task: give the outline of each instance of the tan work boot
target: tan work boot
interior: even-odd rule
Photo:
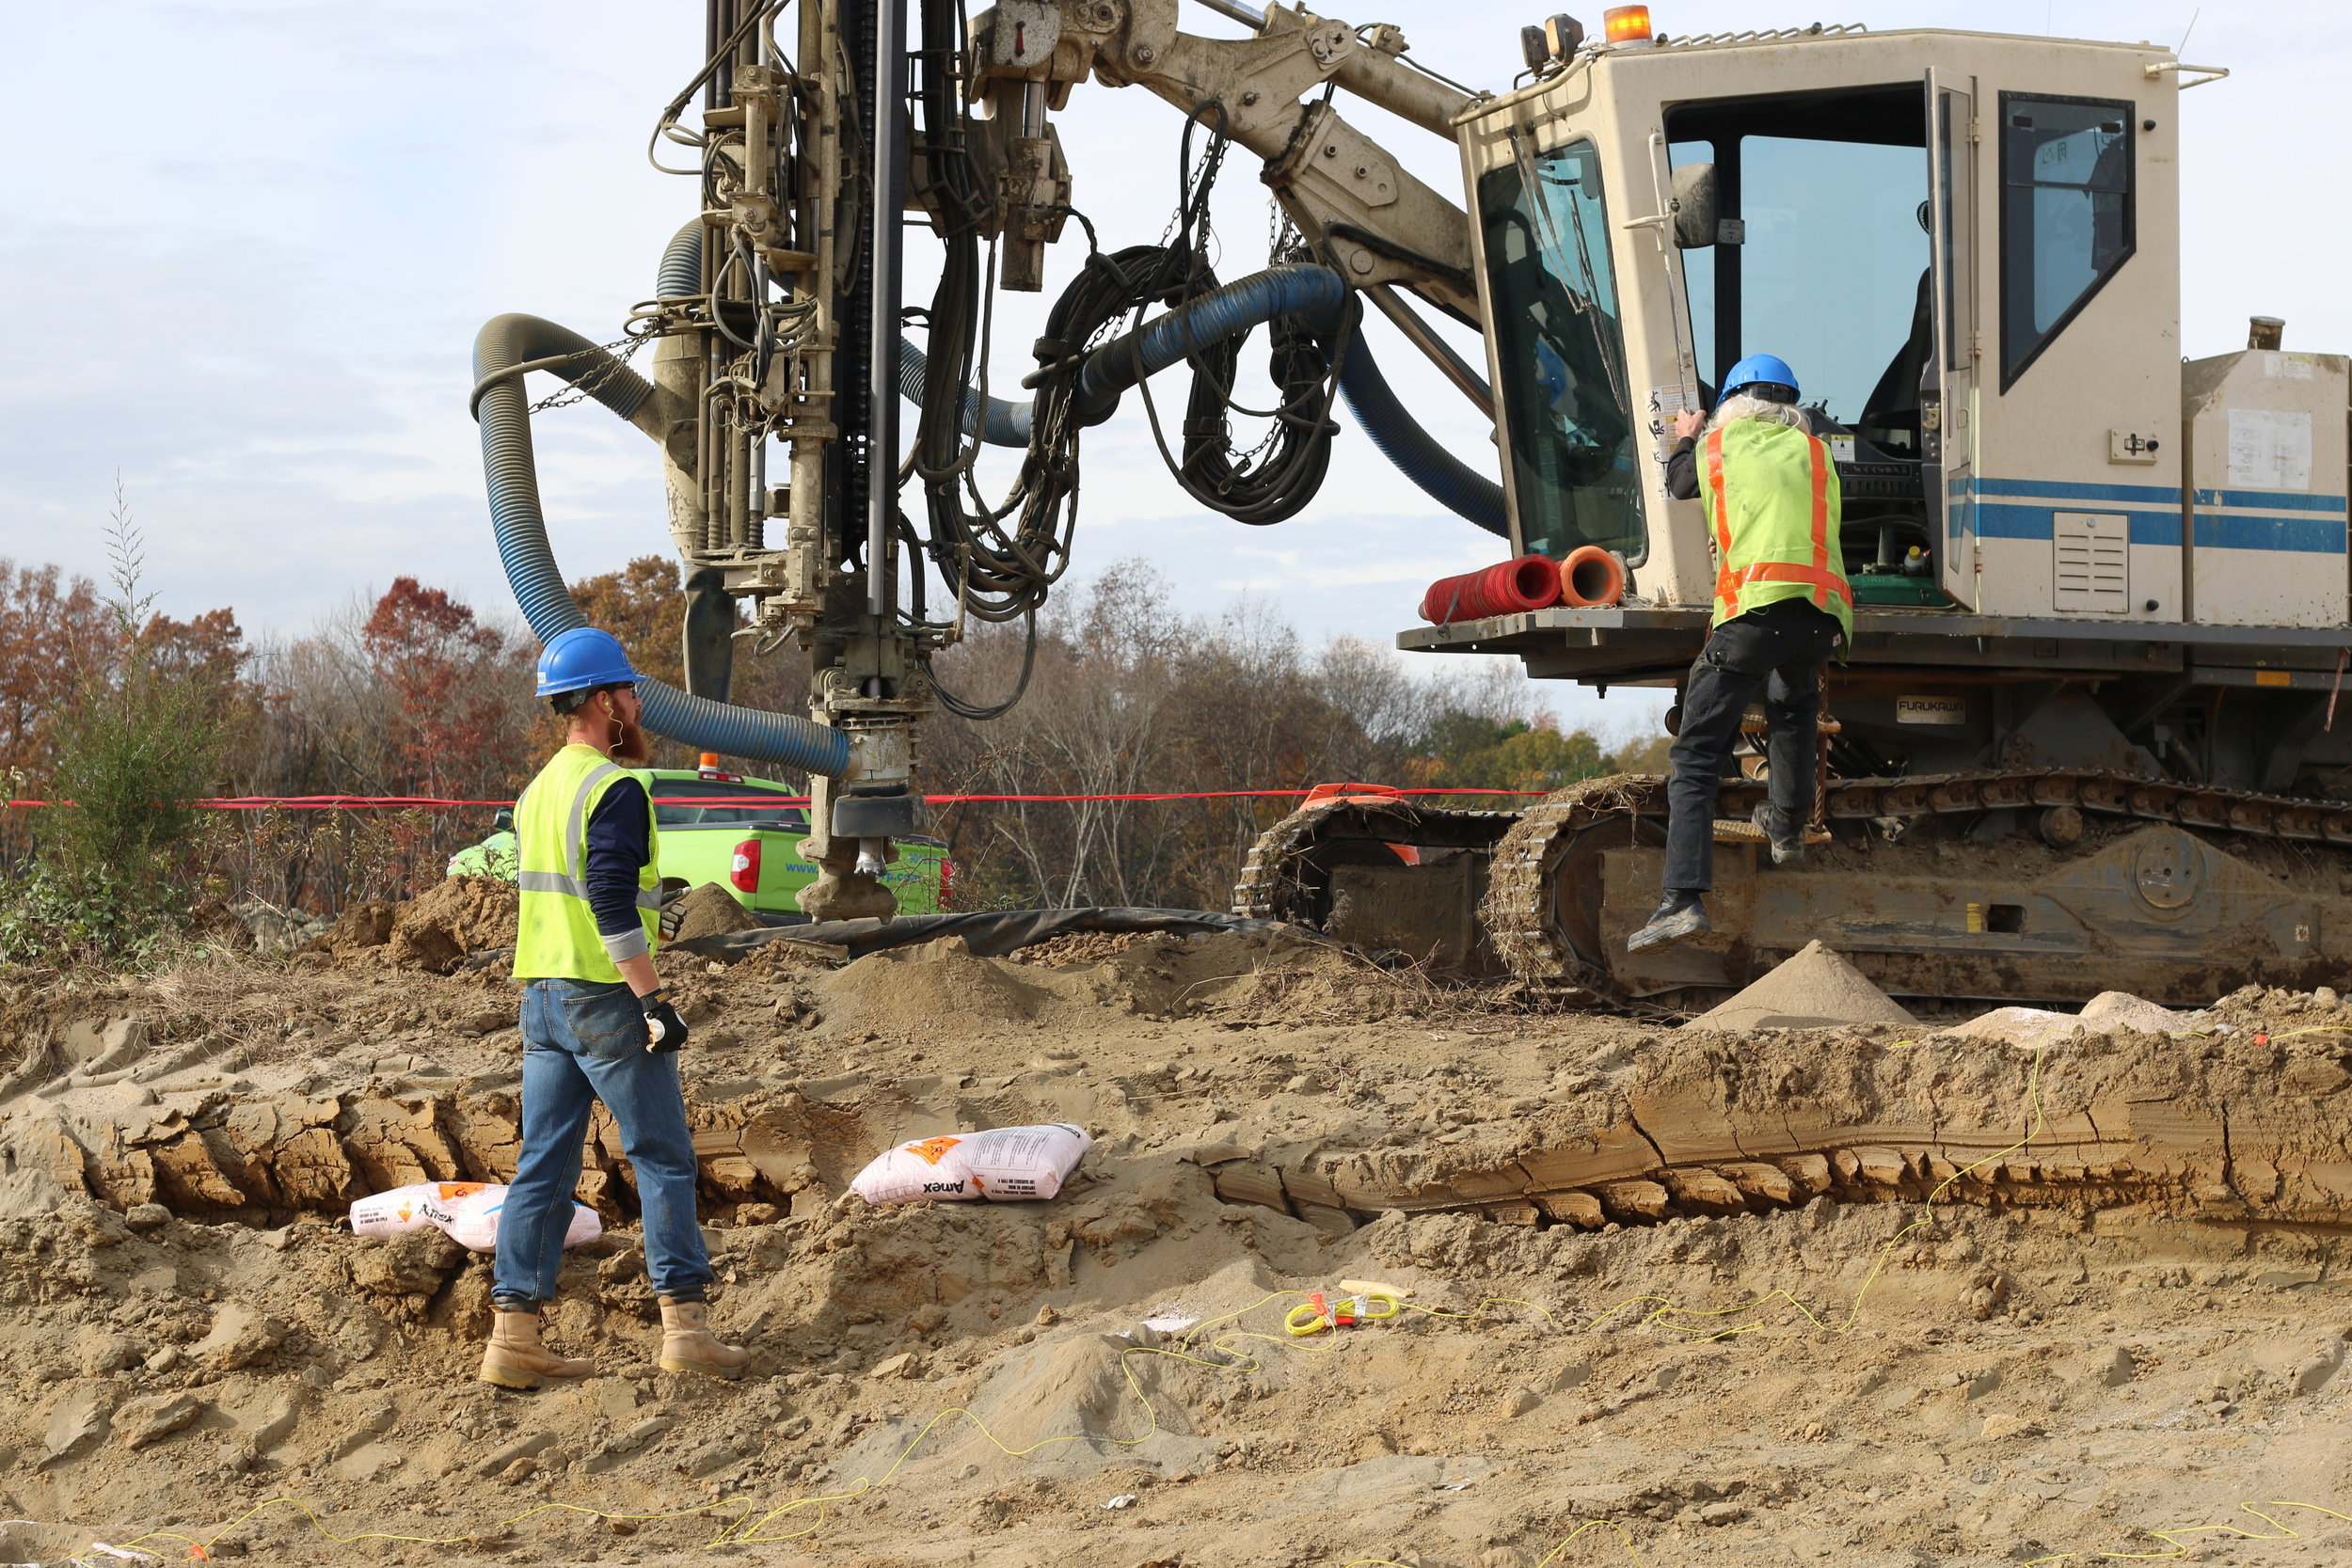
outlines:
[[[675,1302],[665,1296],[660,1299],[663,1334],[658,1361],[661,1370],[697,1372],[732,1379],[740,1378],[750,1354],[745,1349],[722,1343],[707,1328],[707,1304],[701,1302]]]
[[[537,1313],[496,1311],[493,1316],[493,1327],[477,1377],[480,1381],[513,1389],[537,1389],[551,1380],[581,1379],[594,1375],[596,1369],[590,1360],[559,1356],[544,1349],[541,1340],[541,1323]]]

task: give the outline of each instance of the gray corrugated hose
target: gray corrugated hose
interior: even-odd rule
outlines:
[[[682,226],[665,249],[658,274],[657,295],[662,298],[700,295],[703,292],[701,270],[702,241],[705,229],[703,221],[698,218]]]

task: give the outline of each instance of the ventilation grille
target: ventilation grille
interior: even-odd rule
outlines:
[[[2128,609],[2128,518],[2119,515],[2058,512],[2054,514],[2055,610],[2123,614]]]

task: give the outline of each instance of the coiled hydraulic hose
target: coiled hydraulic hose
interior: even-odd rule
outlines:
[[[1081,370],[1073,412],[1082,424],[1098,424],[1109,417],[1124,390],[1209,345],[1250,330],[1279,316],[1300,315],[1314,323],[1333,320],[1345,303],[1345,286],[1332,269],[1313,264],[1287,264],[1272,267],[1205,293],[1129,333],[1114,338],[1088,355]]]
[[[1220,288],[1094,350],[1084,364],[1073,412],[1086,424],[1102,422],[1138,376],[1157,373],[1209,344],[1253,329],[1279,316],[1302,315],[1318,324],[1335,318],[1344,303],[1345,288],[1336,272],[1317,264],[1277,266]],[[1433,500],[1487,531],[1508,535],[1502,486],[1454,457],[1410,417],[1384,379],[1359,329],[1343,356],[1341,391],[1352,413],[1378,451]],[[962,424],[991,445],[1025,446],[1029,439],[1031,405],[967,390]],[[919,404],[926,360],[920,349],[901,340],[901,393]]]
[[[510,313],[484,325],[474,351],[475,400],[493,527],[503,566],[526,619],[543,641],[586,622],[553,560],[540,503],[530,420],[520,367],[542,368],[571,383],[625,420],[632,420],[654,394],[651,384],[582,336],[539,317]],[[649,677],[637,683],[646,729],[689,746],[837,778],[849,769],[850,749],[846,734],[798,717],[770,713],[699,698]],[[661,274],[666,293],[679,241],[674,241]]]

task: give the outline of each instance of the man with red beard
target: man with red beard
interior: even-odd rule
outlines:
[[[541,1344],[540,1311],[554,1296],[592,1104],[600,1100],[612,1113],[642,1203],[646,1273],[659,1298],[664,1329],[658,1358],[662,1369],[739,1378],[749,1355],[708,1332],[707,1292],[712,1275],[695,1209],[696,1163],[675,1058],[689,1031],[661,988],[651,956],[659,932],[658,831],[647,787],[628,769],[651,763],[633,672],[619,642],[604,631],[580,626],[548,641],[538,665],[538,694],[569,721],[564,744],[532,782],[515,809],[520,915],[514,974],[524,982],[521,1157],[499,1220],[493,1291],[493,1328],[479,1374],[482,1381],[520,1389],[594,1374],[590,1361],[553,1354]]]

